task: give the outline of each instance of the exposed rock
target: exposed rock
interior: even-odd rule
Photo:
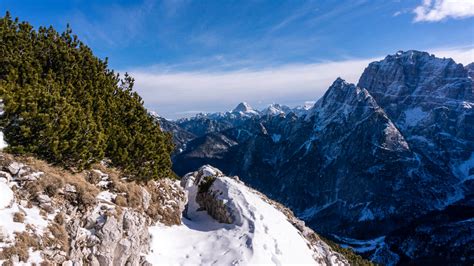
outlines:
[[[0,171],[0,179],[5,179],[5,183],[6,181],[7,183],[11,181],[12,179],[12,177],[10,173],[4,171]]]
[[[8,171],[13,175],[14,175],[18,174],[20,170],[24,165],[20,163],[16,162],[12,162],[9,166],[8,164]]]
[[[151,200],[151,196],[149,192],[144,188],[142,188],[142,195],[143,209],[146,210],[149,208]]]
[[[219,170],[210,166],[202,166],[198,171],[193,174],[194,182],[198,186],[198,191],[196,195],[196,201],[201,207],[204,210],[212,217],[221,223],[225,223],[230,224],[234,222],[231,211],[224,201],[218,198],[217,192],[209,190],[216,178],[220,176],[224,176],[222,172]]]
[[[64,191],[70,193],[76,193],[77,191],[75,187],[75,186],[68,184],[66,184],[64,188]]]
[[[36,197],[37,201],[41,204],[44,204],[51,203],[51,199],[48,195],[42,194],[41,194]]]
[[[97,260],[100,265],[126,265],[126,263],[131,263],[131,265],[139,265],[141,254],[148,252],[149,235],[148,234],[146,217],[139,213],[127,210],[126,209],[118,219],[113,216],[104,217],[105,223],[96,225],[94,229],[96,238],[89,235],[86,245],[91,249],[85,252],[80,251],[80,246],[72,246],[72,253],[77,256],[70,259],[76,262],[80,262],[82,258],[88,256],[93,261]]]
[[[1,162],[4,167],[10,166],[17,175],[9,182],[16,187],[12,193],[12,202],[5,203],[7,208],[19,208],[34,225],[28,224],[22,230],[34,239],[38,238],[42,257],[45,263],[57,265],[148,265],[144,256],[150,251],[150,237],[147,227],[156,222],[171,224],[179,223],[185,202],[183,189],[174,181],[165,179],[149,182],[146,187],[130,183],[116,184],[106,187],[88,178],[90,172],[86,171],[73,176],[64,170],[45,165],[44,169],[52,169],[52,173],[46,172],[44,179],[24,178],[28,176],[40,177],[43,173],[15,160],[13,156],[0,154]],[[141,192],[133,195],[137,207],[118,206],[113,203],[117,193],[109,187],[119,187],[123,190],[121,194]],[[15,243],[14,238],[0,226],[0,243],[7,239],[11,245]],[[101,172],[100,177],[101,181],[114,182],[127,182],[119,178],[113,180],[107,175]],[[24,262],[24,257],[10,255],[6,259],[11,262],[19,263],[20,258]],[[50,184],[52,177],[65,179],[57,184]],[[28,216],[36,212],[40,213],[44,210],[48,211],[50,215]],[[7,191],[8,183],[0,182],[1,186],[7,186],[2,191]],[[43,186],[48,188],[49,194],[43,194]],[[5,243],[1,243],[0,248],[1,253]],[[61,177],[55,176],[63,171]],[[44,162],[36,162],[37,166]],[[163,212],[162,216],[155,214]],[[130,187],[130,191],[125,190]]]
[[[203,209],[207,211],[208,214],[219,222],[224,223],[231,224],[234,220],[231,213],[223,201],[216,198],[216,193],[208,190],[206,191],[199,191],[196,197],[196,201]],[[211,180],[206,182],[212,182]]]

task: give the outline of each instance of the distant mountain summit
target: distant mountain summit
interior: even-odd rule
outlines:
[[[474,261],[474,236],[468,232],[474,225],[474,123],[472,64],[465,67],[449,59],[438,58],[425,52],[413,51],[400,52],[368,65],[356,86],[338,78],[312,107],[288,110],[275,105],[270,106],[258,115],[249,117],[226,115],[217,116],[211,115],[177,122],[178,126],[195,134],[195,138],[186,143],[186,149],[174,156],[174,170],[181,175],[205,163],[212,164],[230,175],[238,175],[247,183],[288,206],[312,228],[342,243],[346,243],[373,260],[382,264],[434,262],[439,263],[464,263]],[[240,112],[252,110],[244,105]]]
[[[291,108],[285,105],[275,104],[271,104],[260,112],[264,115],[272,116],[275,115],[279,115],[283,114],[285,115],[293,111]]]
[[[244,115],[258,115],[259,113],[259,112],[253,109],[249,104],[245,102],[241,102],[230,112],[233,113],[238,113]]]

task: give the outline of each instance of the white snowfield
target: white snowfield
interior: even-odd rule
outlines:
[[[162,265],[318,265],[313,257],[328,257],[325,250],[311,249],[309,243],[287,219],[283,213],[265,201],[255,192],[236,179],[220,176],[214,181],[210,189],[231,209],[234,220],[232,224],[219,223],[204,211],[198,211],[199,206],[195,200],[198,188],[194,182],[196,178],[188,173],[184,180],[189,199],[187,215],[189,219],[183,218],[182,225],[169,227],[163,226],[156,226],[149,228],[152,236],[151,252],[146,259],[153,264]],[[216,176],[218,170],[208,166],[201,168],[207,176]],[[332,264],[337,265],[339,261],[335,257],[330,259]],[[321,252],[320,256],[314,253]]]

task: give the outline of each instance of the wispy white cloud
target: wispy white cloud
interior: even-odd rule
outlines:
[[[307,64],[285,65],[280,67],[257,70],[243,70],[224,72],[183,72],[167,73],[140,71],[130,71],[136,82],[135,86],[147,105],[152,109],[158,106],[156,111],[165,116],[173,118],[191,110],[218,111],[230,109],[240,101],[246,101],[259,107],[271,102],[290,103],[299,100],[302,104],[304,100],[310,100],[319,98],[334,79],[340,76],[354,83],[364,68],[373,59],[363,59],[350,61]]]
[[[90,10],[101,14],[91,19],[90,15],[78,9],[64,15],[62,19],[63,21],[71,24],[74,30],[78,29],[79,37],[83,39],[87,42],[93,42],[91,41],[102,42],[113,47],[128,44],[133,41],[141,34],[147,25],[146,20],[156,4],[156,0],[143,0],[142,2],[132,6],[125,7],[117,4],[103,5],[97,5],[91,4]]]
[[[314,6],[314,5],[313,1],[308,1],[308,2],[296,10],[292,12],[287,16],[273,26],[269,28],[267,34],[270,34],[279,31],[279,30],[284,28],[291,24],[291,23],[308,15],[313,13],[317,10]]]
[[[474,1],[470,0],[423,0],[422,4],[416,7],[413,11],[415,14],[414,22],[420,22],[424,21],[429,22],[434,22],[443,20],[449,18],[459,19],[466,18],[474,16]]]
[[[474,62],[474,46],[466,46],[462,47],[442,48],[440,48],[431,50],[430,52],[438,57],[452,58],[452,59],[458,63],[462,63],[464,65],[470,64],[470,63]]]
[[[163,71],[156,67],[149,69],[143,68],[129,71],[136,80],[136,88],[149,108],[168,118],[174,118],[195,113],[199,110],[206,112],[222,111],[229,110],[243,100],[261,109],[268,104],[274,102],[291,105],[302,104],[307,100],[316,100],[322,96],[326,90],[337,77],[341,77],[349,82],[356,83],[364,69],[370,62],[384,58],[382,57],[360,59],[350,59],[343,61],[300,64],[290,64],[269,68],[252,69],[225,71],[219,71],[215,69],[200,71]],[[431,49],[427,51],[441,57],[450,57],[461,63],[466,64],[474,61],[474,47],[462,47],[461,48]]]
[[[404,13],[402,11],[398,11],[392,14],[394,15],[392,16],[396,17]]]

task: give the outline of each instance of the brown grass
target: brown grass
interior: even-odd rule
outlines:
[[[45,245],[51,247],[59,247],[63,251],[69,251],[69,236],[65,228],[65,226],[57,223],[53,223],[48,226],[48,231],[54,236],[52,237],[46,233],[43,239]]]
[[[65,221],[64,216],[62,212],[61,212],[57,214],[56,215],[54,218],[54,222],[60,225],[64,225],[65,223]]]
[[[117,204],[117,205],[122,207],[126,207],[127,203],[127,199],[123,196],[121,195],[117,195],[115,199],[115,204]]]
[[[13,221],[19,223],[23,223],[25,218],[25,214],[22,212],[17,212],[15,213],[14,213],[13,217]]]
[[[128,182],[123,180],[119,178],[119,176],[116,172],[111,174],[107,171],[102,171],[109,174],[109,180],[112,181],[111,190],[119,194],[124,194],[117,196],[116,200],[116,204],[120,206],[125,206],[133,208],[139,210],[143,210],[143,198],[142,193],[141,186],[134,182]],[[118,198],[119,203],[117,203],[117,198]],[[126,200],[126,202],[123,201]]]
[[[58,192],[67,183],[76,187],[77,193],[66,193],[65,199],[77,203],[80,207],[85,208],[94,204],[95,204],[95,198],[99,192],[99,189],[95,186],[87,182],[87,176],[89,172],[73,173],[62,168],[51,165],[44,161],[31,157],[19,157],[14,160],[20,161],[36,171],[40,171],[46,173],[35,182],[27,182],[25,185],[29,195],[30,199],[34,199],[39,193],[44,193],[51,197],[57,196]]]
[[[181,192],[174,191],[171,184],[165,180],[159,180],[155,182],[149,182],[146,188],[149,192],[151,196],[151,200],[150,205],[146,212],[155,222],[158,221],[166,225],[177,225],[181,223],[181,211],[177,203],[170,206],[168,202],[171,198],[177,202],[184,199],[185,195]],[[162,206],[169,206],[172,208],[162,208]]]
[[[4,248],[0,253],[0,259],[5,260],[10,260],[14,255],[18,255],[20,261],[27,262],[29,255],[29,248],[31,247],[35,250],[39,249],[40,245],[38,239],[32,235],[26,232],[20,232],[22,233],[15,232],[15,244],[12,246]]]

